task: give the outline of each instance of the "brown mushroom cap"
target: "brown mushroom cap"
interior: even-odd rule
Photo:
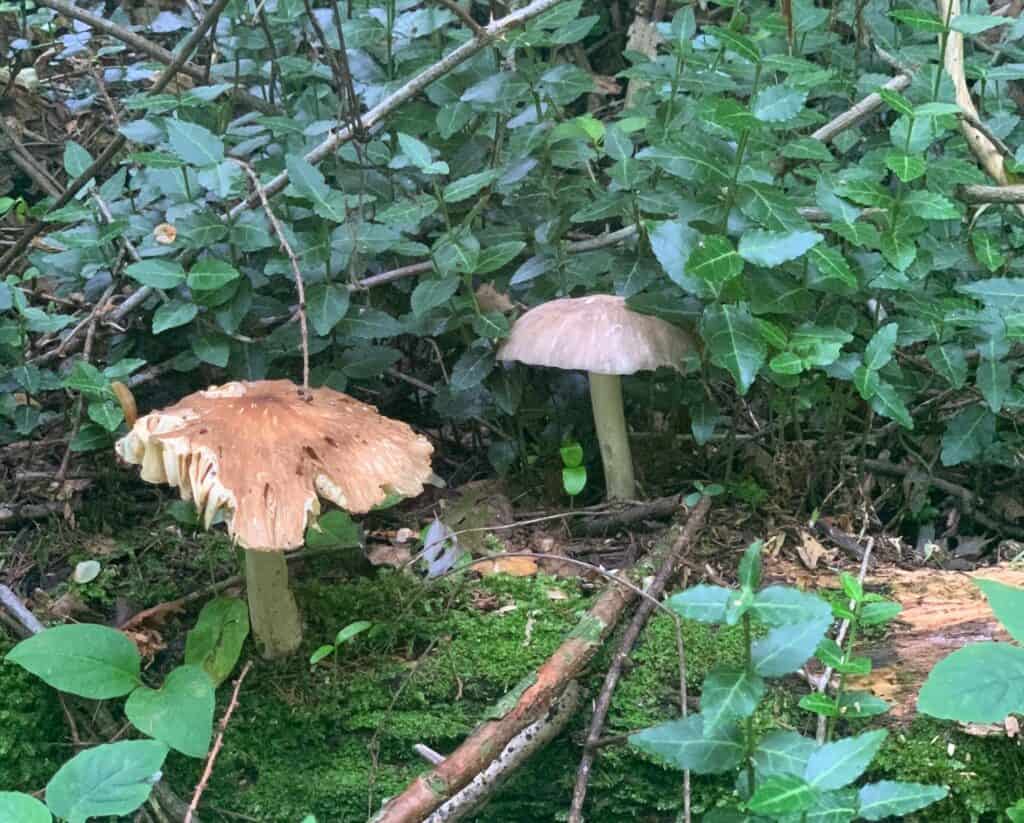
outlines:
[[[193,500],[208,527],[219,510],[229,515],[229,532],[244,548],[274,550],[302,546],[309,516],[320,511],[318,495],[353,513],[364,513],[385,500],[389,494],[418,495],[431,475],[432,444],[405,424],[380,415],[374,407],[328,388],[303,391],[288,380],[229,383],[191,394],[169,408],[142,416],[115,448],[126,462],[142,465],[141,477],[148,482],[177,485],[184,500]]]
[[[499,359],[519,361],[523,363],[604,374],[625,375],[666,366],[680,370],[687,355],[697,350],[694,338],[684,330],[656,317],[636,313],[627,308],[624,298],[610,295],[596,295],[580,298],[555,299],[529,310],[516,321],[509,337],[498,352]]]

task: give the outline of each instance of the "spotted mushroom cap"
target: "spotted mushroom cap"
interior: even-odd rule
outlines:
[[[246,549],[281,550],[302,546],[309,517],[320,514],[320,496],[353,513],[365,513],[391,495],[414,496],[422,492],[424,482],[431,478],[431,443],[404,423],[380,415],[375,408],[329,388],[303,390],[286,380],[229,383],[189,395],[171,407],[142,416],[116,445],[116,451],[126,462],[141,465],[141,477],[149,483],[166,483],[179,489],[183,499],[193,501],[208,528],[218,512],[224,512],[230,534]]]
[[[627,375],[664,366],[682,370],[686,356],[698,350],[695,340],[688,332],[659,318],[630,311],[622,297],[607,295],[594,295],[589,297],[557,299],[542,304],[526,312],[514,324],[510,335],[498,353],[498,359],[519,361],[528,364],[606,374]]]

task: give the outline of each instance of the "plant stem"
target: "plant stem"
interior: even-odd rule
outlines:
[[[284,551],[244,550],[244,557],[246,586],[252,630],[257,643],[262,646],[262,655],[269,659],[284,656],[296,650],[301,642],[302,636],[300,619],[296,603],[288,585],[288,571]]]
[[[745,757],[747,778],[748,797],[752,797],[755,791],[756,781],[753,758],[755,748],[754,725],[753,713],[745,720],[745,745],[746,753]],[[751,619],[748,612],[743,617],[745,665],[749,676],[755,675],[752,659],[752,638]]]
[[[620,376],[588,373],[594,420],[605,473],[607,496],[611,499],[635,499],[635,481],[627,430],[624,418]]]
[[[850,622],[843,657],[843,663],[849,662],[852,657],[859,623],[859,617],[862,604],[858,602],[854,609],[854,617]],[[826,742],[830,742],[833,737],[845,689],[845,673],[840,673],[835,696],[836,715],[829,718],[826,737]]]

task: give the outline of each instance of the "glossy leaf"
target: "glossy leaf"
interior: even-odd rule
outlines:
[[[711,736],[704,735],[703,717],[699,714],[692,714],[686,718],[669,722],[629,735],[630,744],[677,769],[689,769],[698,774],[710,774],[728,771],[739,764],[743,756],[743,740],[738,728],[732,725]]]
[[[137,729],[187,756],[201,758],[206,757],[212,735],[215,702],[213,683],[202,667],[193,665],[176,667],[169,673],[160,689],[136,688],[125,703],[125,715]]]

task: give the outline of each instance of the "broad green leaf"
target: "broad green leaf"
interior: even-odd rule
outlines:
[[[839,251],[824,244],[819,244],[810,249],[808,256],[811,263],[811,267],[807,279],[808,288],[821,290],[839,294],[846,294],[857,289],[858,283],[857,277],[844,257]]]
[[[997,27],[1009,25],[1013,22],[1010,18],[993,15],[973,14],[959,14],[951,20],[949,26],[952,30],[968,35],[976,35]]]
[[[107,431],[112,432],[117,430],[124,419],[124,414],[120,405],[109,401],[93,401],[89,405],[87,414],[90,420],[99,425]]]
[[[929,346],[925,353],[926,358],[932,366],[953,388],[958,389],[962,388],[966,382],[968,371],[966,356],[962,347],[954,344],[948,344],[940,346]]]
[[[508,241],[481,248],[475,271],[476,274],[484,274],[498,270],[517,257],[527,245],[521,241]]]
[[[127,265],[124,270],[128,276],[143,285],[159,289],[172,289],[185,281],[185,274],[183,268],[178,262],[159,258],[149,258]]]
[[[231,264],[217,258],[206,257],[196,262],[191,268],[187,280],[189,288],[195,291],[212,291],[222,288],[240,277],[240,273]]]
[[[891,818],[900,818],[945,798],[949,792],[949,787],[908,782],[883,781],[862,786],[858,791],[859,806],[858,815],[866,820],[875,821]]]
[[[806,810],[812,805],[815,793],[812,787],[799,776],[779,774],[770,776],[758,783],[753,795],[747,803],[747,807],[755,813],[775,817],[790,814],[797,814]]]
[[[711,26],[706,26],[704,30],[718,39],[725,48],[756,64],[761,62],[761,53],[754,41],[745,36],[726,28]]]
[[[840,789],[852,783],[864,772],[888,735],[886,730],[878,729],[825,744],[810,755],[803,777],[814,787],[821,790]]]
[[[873,181],[861,178],[854,178],[849,180],[840,180],[835,187],[835,192],[840,196],[860,205],[881,208],[890,208],[894,201],[890,192],[879,184]]]
[[[701,711],[704,734],[714,736],[723,731],[737,720],[751,716],[764,694],[765,686],[764,680],[759,676],[749,672],[742,666],[716,666],[707,675],[702,685],[701,698]]]
[[[443,198],[446,203],[456,203],[473,196],[492,183],[500,176],[501,170],[490,169],[478,173],[467,175],[448,184],[443,190]]]
[[[912,103],[902,94],[899,91],[883,87],[876,88],[876,92],[885,104],[901,115],[914,116],[914,109]]]
[[[192,335],[189,341],[193,352],[200,361],[223,369],[230,360],[231,348],[229,337],[215,333]]]
[[[876,716],[886,713],[889,709],[888,703],[869,692],[859,691],[846,691],[841,696],[837,716],[848,719],[857,719]],[[851,673],[857,675],[870,673],[863,671],[863,667],[847,667],[855,669]],[[868,664],[867,668],[870,669],[870,661],[866,658],[859,658]]]
[[[849,823],[858,817],[859,802],[856,789],[849,788],[825,792],[816,791],[811,806],[799,814],[786,816],[778,819],[780,823]]]
[[[769,362],[769,367],[773,373],[784,375],[799,375],[805,371],[807,365],[803,358],[792,352],[782,352],[772,358]]]
[[[872,408],[879,414],[886,418],[894,420],[907,429],[913,429],[913,420],[905,403],[898,393],[895,387],[884,381],[880,381],[871,400]]]
[[[933,668],[921,690],[918,699],[918,710],[935,717],[963,722],[986,723],[1004,722],[1006,715],[1024,712],[1024,648],[1005,643],[981,642],[965,646],[946,657]]]
[[[215,700],[213,683],[202,666],[184,665],[174,669],[169,673],[160,689],[155,690],[140,686],[130,694],[124,708],[126,717],[137,729],[189,757],[202,758],[206,756],[212,735]]]
[[[1005,361],[984,358],[979,360],[976,371],[976,384],[992,414],[998,414],[1002,408],[1011,386],[1011,375],[1009,365]]]
[[[71,823],[84,823],[91,818],[128,815],[146,802],[158,778],[169,748],[164,744],[154,740],[133,740],[100,745],[84,750],[63,765],[46,786],[46,803],[53,814]]]
[[[187,666],[201,666],[215,687],[227,679],[238,660],[245,640],[249,633],[249,617],[248,608],[244,600],[231,597],[217,597],[207,603],[200,612],[195,627],[187,633],[184,661]]]
[[[789,586],[774,585],[766,587],[755,595],[752,607],[752,615],[763,624],[774,627],[803,623],[809,621],[818,622],[831,621],[831,610],[829,604],[818,596],[798,590]]]
[[[224,160],[224,143],[219,137],[201,125],[176,119],[167,119],[165,125],[171,147],[181,160],[194,166],[203,167],[219,164]]]
[[[421,141],[410,135],[399,132],[398,137],[399,144],[402,152],[409,160],[414,165],[422,171],[428,169],[432,166],[431,149]]]
[[[17,644],[7,655],[5,659],[26,669],[55,689],[97,700],[122,696],[129,693],[140,684],[140,656],[134,644],[123,634],[115,629],[94,624],[81,623],[56,626],[45,630]]]
[[[286,162],[290,185],[299,195],[312,202],[318,215],[334,223],[342,223],[347,219],[343,193],[330,190],[323,174],[300,154],[294,154],[287,157]]]
[[[562,477],[563,489],[570,497],[574,497],[582,492],[586,485],[587,479],[587,471],[585,466],[565,466],[562,470]]]
[[[165,331],[185,325],[191,322],[198,315],[198,306],[193,303],[177,300],[173,300],[161,305],[154,313],[152,320],[152,328],[153,334],[160,334]]]
[[[1003,626],[1016,641],[1021,642],[1024,637],[1024,589],[979,577],[974,577],[973,581],[984,593],[993,611]]]
[[[864,357],[864,366],[870,370],[877,371],[883,368],[892,358],[899,329],[898,324],[890,323],[878,329],[866,346]]]
[[[949,420],[942,438],[941,460],[943,465],[948,466],[958,465],[979,457],[995,442],[996,418],[986,407],[975,405],[962,410]]]
[[[701,323],[701,335],[705,341],[714,364],[730,372],[741,395],[745,395],[753,383],[766,358],[766,346],[746,304],[730,305],[711,305],[705,308]]]
[[[817,232],[804,230],[785,232],[767,231],[752,229],[743,233],[739,245],[739,255],[745,260],[756,265],[771,268],[800,257],[822,240],[823,236]]]
[[[933,12],[917,9],[904,8],[906,9],[896,9],[889,12],[890,17],[919,31],[930,33],[942,33],[948,30],[941,18]]]
[[[760,586],[763,564],[762,553],[764,541],[758,540],[749,545],[740,559],[737,576],[739,585],[744,589],[752,592]]]
[[[305,543],[308,547],[317,549],[332,548],[338,549],[345,548],[353,548],[361,545],[361,533],[358,525],[347,512],[336,510],[331,510],[318,518],[307,530]]]
[[[0,791],[0,823],[51,823],[52,817],[48,809],[41,802],[30,795],[19,792],[7,791]]]
[[[880,238],[880,250],[887,261],[896,269],[901,272],[905,271],[915,260],[917,256],[917,246],[913,238],[893,231],[886,231]]]
[[[93,163],[93,159],[89,152],[80,144],[72,140],[67,140],[65,146],[63,161],[64,168],[70,178],[76,178],[82,175]]]
[[[803,109],[808,96],[808,91],[780,84],[766,87],[757,94],[752,103],[752,111],[755,117],[762,122],[779,123],[790,120],[798,115]]]
[[[687,260],[685,267],[686,273],[696,277],[707,284],[715,297],[719,296],[725,283],[741,274],[744,267],[744,262],[727,237],[719,235],[707,235],[700,239]]]
[[[706,623],[724,623],[726,614],[726,607],[732,594],[730,590],[722,587],[704,584],[699,584],[669,598],[665,605],[685,618]]]
[[[474,387],[483,381],[494,368],[495,362],[493,351],[488,346],[475,346],[467,349],[452,367],[449,385],[452,391],[457,392],[465,391]]]
[[[923,156],[894,151],[887,154],[885,158],[885,165],[903,182],[910,182],[923,176],[927,170],[927,163]]]
[[[755,669],[761,676],[776,677],[794,672],[813,655],[821,640],[831,624],[831,614],[828,618],[808,621],[793,625],[785,625],[771,629],[766,636],[756,641],[752,648],[752,658]]]
[[[1000,269],[1006,261],[1006,256],[998,246],[992,234],[984,231],[976,230],[971,233],[971,243],[976,259],[990,272],[994,272]]]
[[[677,769],[689,769],[698,774],[720,773],[734,769],[741,761],[744,754],[743,740],[738,727],[734,726],[722,730],[714,736],[705,736],[701,714],[692,714],[686,718],[655,726],[629,736],[630,744]]]
[[[956,291],[970,296],[991,307],[1001,311],[1024,310],[1024,278],[990,278],[955,287]]]
[[[573,63],[563,63],[549,69],[542,74],[539,80],[539,86],[541,93],[549,97],[558,105],[568,105],[584,94],[593,91],[594,86],[592,76],[578,67]]]
[[[343,333],[359,339],[381,339],[395,336],[402,333],[404,329],[402,324],[392,316],[378,309],[361,307],[354,312],[349,312],[341,322],[339,330]]]
[[[794,731],[775,730],[768,733],[757,745],[753,757],[758,776],[763,777],[779,774],[787,774],[802,775],[806,767],[807,760],[818,745],[813,739],[807,738]]]
[[[310,322],[317,335],[322,336],[328,335],[346,314],[350,303],[350,293],[347,288],[331,283],[318,283],[309,288],[307,292],[307,309]]]
[[[699,233],[681,220],[652,223],[649,228],[649,237],[652,249],[659,263],[672,281],[689,294],[698,295],[702,293],[701,281],[687,274],[686,265],[700,238]]]
[[[606,128],[604,139],[604,149],[607,156],[615,161],[624,160],[632,157],[634,146],[631,139],[618,125],[613,123]]]
[[[358,635],[368,630],[372,627],[372,622],[363,620],[351,623],[340,629],[336,635],[334,642],[335,647],[339,647],[353,639]]]
[[[941,194],[934,192],[922,190],[909,192],[902,200],[901,207],[914,216],[927,220],[954,220],[959,219],[961,215],[960,211],[953,201]]]
[[[782,156],[793,160],[807,160],[829,162],[834,161],[834,157],[828,146],[815,138],[798,138],[780,148]]]
[[[410,301],[413,314],[418,317],[448,302],[458,290],[461,280],[457,277],[449,277],[442,279],[426,279],[419,282],[413,291]]]

